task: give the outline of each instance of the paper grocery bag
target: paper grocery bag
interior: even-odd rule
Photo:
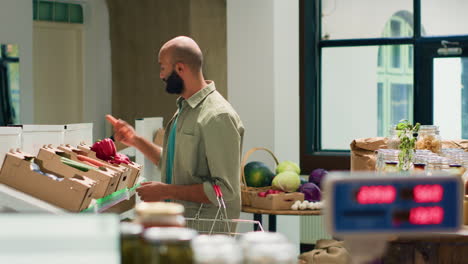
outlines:
[[[366,138],[356,139],[352,142],[350,146],[351,150],[351,171],[364,170],[375,170],[376,156],[376,150],[381,149],[387,149],[387,138],[383,137],[375,137],[373,138]]]
[[[343,241],[339,241],[326,239],[321,239],[316,242],[316,245],[314,250],[304,253],[299,256],[300,263],[309,264],[346,264],[351,263],[351,257],[349,253],[345,247]]]
[[[468,140],[443,140],[442,143],[442,148],[460,148],[464,150],[464,151],[468,151]]]

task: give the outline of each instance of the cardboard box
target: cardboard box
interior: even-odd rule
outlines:
[[[96,190],[93,194],[93,198],[101,198],[108,195],[112,193],[116,190],[119,179],[119,175],[115,171],[103,168],[96,170],[91,170],[84,172],[75,168],[62,163],[61,156],[69,158],[71,156],[58,149],[48,146],[39,149],[38,159],[43,160],[45,169],[50,171],[59,173],[64,176],[68,178],[72,177],[77,174],[85,176],[97,182]]]
[[[103,163],[107,169],[114,170],[118,175],[119,173],[119,182],[118,182],[116,190],[120,190],[127,187],[128,185],[128,181],[130,180],[131,170],[127,167],[121,165],[115,164],[111,164],[105,161],[101,160],[96,157],[88,157]],[[70,155],[70,159],[74,160],[75,161],[81,162],[77,157],[78,155],[82,155],[87,157],[90,152],[86,152],[84,151],[67,144],[68,145],[62,145],[57,148],[61,150]]]
[[[130,174],[127,187],[130,188],[134,186],[136,184],[142,170],[143,166],[137,163],[131,162],[130,164],[126,164],[122,163],[121,165],[130,169],[131,170],[131,174]],[[90,149],[92,147],[91,146],[84,144],[80,144],[77,148],[87,153],[87,156],[96,159],[101,160],[96,157],[96,153]]]
[[[93,142],[93,123],[78,123],[76,124],[66,124],[65,127],[64,144],[69,144],[73,146],[76,146],[81,143],[84,142],[88,144],[92,144]]]
[[[16,149],[21,148],[21,135],[22,131],[21,127],[0,127],[0,167],[3,162],[5,155],[12,149]]]
[[[250,193],[251,197],[250,196],[252,205],[251,206],[255,208],[271,210],[290,210],[295,201],[299,200],[302,201],[304,200],[304,194],[299,192],[295,192],[291,193],[287,193],[271,194],[264,197],[259,197],[257,193]]]
[[[79,174],[74,174],[68,177],[58,173],[48,170],[44,167],[45,162],[35,158],[33,162],[38,165],[39,169],[45,173],[50,173],[62,179],[59,181],[35,171],[31,167],[33,157],[22,152],[17,151],[6,154],[6,158],[0,173],[0,182],[11,187],[49,203],[73,212],[78,212],[87,208],[92,200],[92,195],[96,188],[97,182]]]
[[[115,213],[119,214],[127,212],[127,211],[135,208],[136,202],[136,193],[129,198],[129,200],[125,200],[115,205],[104,211],[106,213]]]

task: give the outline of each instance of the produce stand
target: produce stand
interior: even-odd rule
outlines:
[[[279,215],[321,215],[323,211],[319,210],[274,210],[260,209],[251,207],[243,206],[242,208],[242,212],[255,214],[254,215],[254,220],[259,222],[262,223],[262,216],[263,214],[268,215],[269,219],[268,231],[272,232],[276,232],[276,216]]]

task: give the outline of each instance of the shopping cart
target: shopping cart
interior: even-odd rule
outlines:
[[[255,220],[233,219],[228,219],[226,207],[221,189],[216,183],[212,183],[215,193],[218,204],[218,208],[215,217],[212,219],[204,218],[200,217],[201,213],[203,209],[203,204],[201,204],[196,214],[193,218],[186,218],[187,227],[192,228],[198,230],[199,233],[204,234],[212,235],[217,234],[222,234],[234,236],[241,234],[235,230],[244,229],[248,230],[249,225],[255,229],[252,230],[263,232],[263,228],[260,222]]]

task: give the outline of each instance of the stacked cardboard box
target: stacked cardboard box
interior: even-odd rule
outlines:
[[[36,159],[31,155],[18,151],[12,151],[6,154],[4,162],[0,172],[0,183],[4,184],[47,202],[73,212],[78,212],[88,207],[96,190],[97,182],[85,176],[79,171],[65,173],[57,173],[57,170],[50,170],[46,168],[54,166],[49,166],[48,162],[40,159]]]
[[[271,210],[290,210],[295,201],[299,200],[300,201],[304,201],[304,194],[299,192],[291,192],[293,193],[288,193],[270,194],[265,197],[259,197],[257,193],[249,193],[251,196],[251,206],[255,208]]]
[[[116,171],[112,170],[102,167],[96,170],[82,171],[73,167],[67,165],[62,162],[62,157],[71,159],[70,155],[61,150],[54,148],[50,146],[43,146],[39,151],[37,158],[44,162],[44,168],[50,171],[59,172],[63,175],[68,178],[72,177],[76,174],[82,175],[87,177],[97,182],[96,190],[93,194],[93,198],[101,198],[110,194],[116,191],[119,181],[119,175]]]
[[[112,170],[119,174],[119,181],[116,190],[120,190],[128,187],[130,178],[132,172],[129,168],[122,165],[115,164],[111,164],[102,160],[100,160],[95,157],[88,157],[89,152],[83,151],[68,144],[66,145],[62,145],[57,148],[61,150],[70,155],[70,159],[75,161],[82,162],[77,155],[82,155],[104,164],[104,167],[110,170]]]

